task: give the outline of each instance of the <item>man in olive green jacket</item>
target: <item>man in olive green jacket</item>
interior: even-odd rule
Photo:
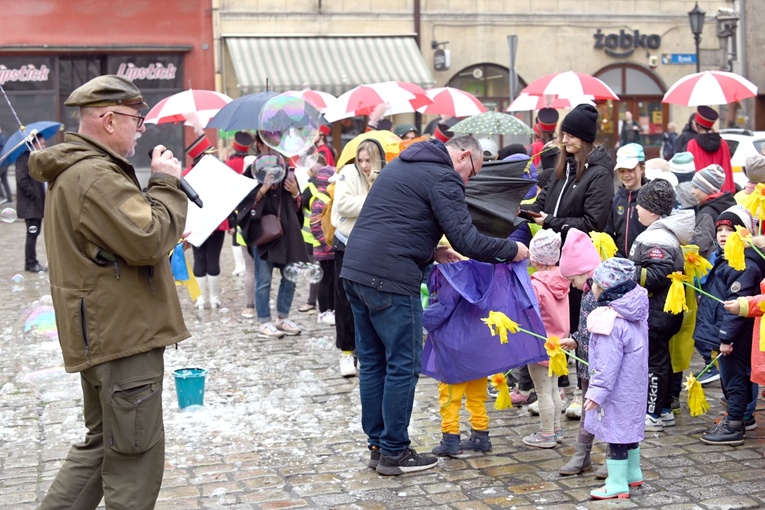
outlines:
[[[44,228],[52,296],[66,372],[80,372],[87,433],[84,442],[73,445],[40,508],[45,510],[63,508],[95,509],[104,496],[107,509],[153,509],[162,481],[164,462],[164,432],[162,415],[163,349],[191,336],[185,326],[168,256],[183,234],[188,200],[179,188],[181,165],[163,145],[154,148],[148,190],[142,193],[132,165],[125,159],[134,155],[137,137],[145,130],[140,110],[147,107],[138,88],[129,81],[114,75],[97,77],[73,91],[65,106],[79,107],[80,121],[78,133],[66,133],[64,143],[31,154],[29,171],[34,178],[48,183]]]

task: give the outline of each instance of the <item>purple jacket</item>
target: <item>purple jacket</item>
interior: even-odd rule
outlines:
[[[648,381],[648,302],[647,291],[642,287],[638,286],[607,306],[598,307],[588,316],[588,327],[590,331],[589,356],[589,388],[584,398],[598,402],[599,408],[585,413],[585,429],[600,440],[610,443],[627,444],[641,441],[645,435],[644,431]]]

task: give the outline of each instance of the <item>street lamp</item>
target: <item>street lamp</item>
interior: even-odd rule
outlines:
[[[701,34],[703,30],[705,15],[705,11],[699,8],[697,1],[695,6],[688,14],[691,29],[694,36],[696,55],[696,73],[700,72],[700,62],[699,49],[701,37]]]

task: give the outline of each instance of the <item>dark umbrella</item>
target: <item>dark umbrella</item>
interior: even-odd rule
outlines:
[[[209,122],[206,127],[219,129],[227,131],[240,130],[255,130],[259,129],[260,116],[262,108],[268,100],[277,95],[275,92],[269,91],[247,95],[236,99],[225,105]]]
[[[51,121],[37,121],[24,126],[24,130],[18,130],[9,137],[0,154],[0,163],[7,165],[13,163],[22,154],[30,150],[28,144],[23,142],[25,139],[30,140],[35,136],[41,135],[46,141],[54,136],[62,127],[62,123]]]
[[[494,237],[505,238],[517,228],[524,220],[517,217],[516,213],[521,201],[529,189],[536,184],[535,180],[522,177],[528,160],[508,161],[486,162],[479,173],[470,179],[466,187],[466,201],[474,224],[481,233]]]

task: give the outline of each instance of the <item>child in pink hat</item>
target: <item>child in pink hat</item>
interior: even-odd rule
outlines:
[[[580,309],[578,330],[568,338],[561,338],[561,344],[564,349],[570,350],[575,348],[577,357],[583,360],[588,361],[589,340],[590,335],[587,325],[587,317],[598,306],[590,288],[590,283],[593,272],[601,262],[598,252],[589,236],[585,233],[572,227],[567,234],[566,240],[563,246],[559,265],[561,274],[569,280],[573,286],[583,291]],[[580,425],[574,455],[559,471],[561,475],[575,475],[592,469],[591,452],[594,435],[584,430],[584,420],[580,420]],[[577,362],[577,377],[583,394],[587,392],[589,379],[586,365]],[[605,464],[596,473],[596,477],[604,479],[608,476]],[[581,399],[578,407],[581,413]]]

